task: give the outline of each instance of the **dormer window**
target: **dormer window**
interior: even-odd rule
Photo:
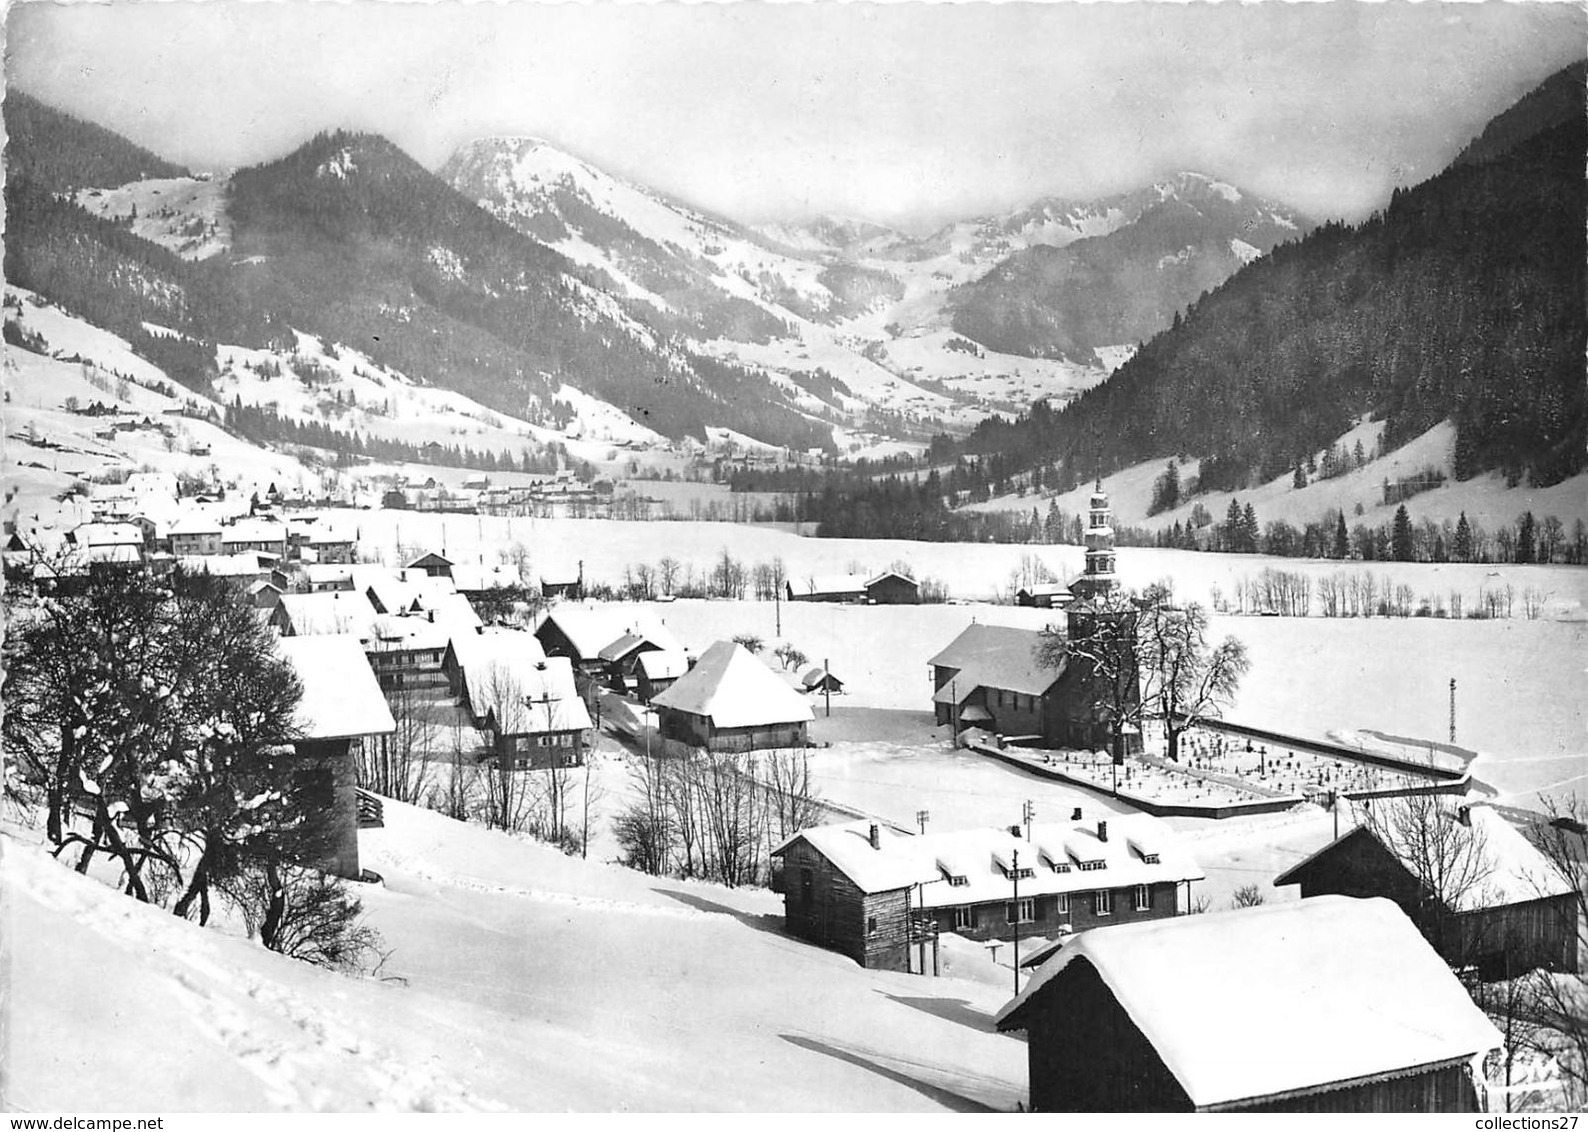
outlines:
[[[1071,865],[1067,862],[1052,862],[1053,872],[1060,873],[1068,873],[1072,871]]]
[[[1160,864],[1160,856],[1157,852],[1142,853],[1142,859],[1145,864]]]
[[[1027,867],[1022,867],[1018,869],[1010,869],[1006,867],[1003,870],[1007,878],[1012,879],[1028,879],[1034,877],[1034,869]]]
[[[1106,862],[1102,860],[1093,860],[1079,862],[1079,867],[1080,871],[1099,871],[1105,868]]]
[[[968,877],[960,875],[948,875],[947,878],[950,885],[955,887],[968,886]]]

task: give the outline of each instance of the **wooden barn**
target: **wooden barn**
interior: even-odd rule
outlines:
[[[651,703],[657,695],[669,688],[690,669],[689,656],[682,650],[646,650],[638,655],[635,664],[635,687],[637,695],[646,704]]]
[[[912,891],[916,885],[933,878],[915,854],[887,850],[908,837],[864,822],[813,827],[792,836],[772,851],[781,862],[777,884],[785,898],[785,929],[791,934],[847,956],[863,967],[899,971],[909,970],[909,933]]]
[[[653,700],[662,737],[694,747],[734,751],[807,746],[807,727],[814,715],[808,702],[752,654],[734,641],[718,641],[707,649],[692,668]]]
[[[534,632],[546,655],[567,657],[583,679],[606,683],[615,665],[622,671],[627,664],[626,675],[632,675],[632,666],[644,652],[656,649],[682,651],[682,647],[665,625],[645,611],[632,608],[564,604],[549,612]]]
[[[864,600],[870,604],[920,604],[920,584],[913,578],[901,573],[889,570],[868,579],[864,584]]]
[[[283,638],[276,645],[298,676],[303,692],[295,720],[302,737],[293,745],[301,764],[295,774],[321,801],[316,820],[323,826],[324,857],[315,864],[336,875],[357,880],[361,875],[357,835],[359,823],[356,768],[360,745],[395,733],[396,724],[357,637],[315,635]]]
[[[801,676],[801,685],[808,693],[829,692],[835,694],[842,693],[844,689],[844,682],[820,664],[807,669]]]
[[[864,954],[847,948],[855,938],[889,940],[903,936],[911,925],[886,923],[860,931],[858,921],[840,925],[835,917],[859,913],[852,899],[855,891],[878,897],[864,908],[865,917],[909,914],[918,926],[975,940],[1050,937],[1102,926],[1173,917],[1190,907],[1190,885],[1205,875],[1162,821],[1147,815],[1111,815],[1098,821],[1032,825],[1026,839],[1000,829],[977,829],[910,836],[872,834],[864,822],[810,828],[784,843],[782,881],[788,931],[830,947],[830,939],[863,965],[907,971],[906,959],[888,947]],[[867,887],[872,876],[911,876],[911,905],[907,910]]]
[[[1420,799],[1385,803],[1384,818],[1346,834],[1274,879],[1276,885],[1300,884],[1302,898],[1332,895],[1387,898],[1397,904],[1450,966],[1475,967],[1484,978],[1506,978],[1538,968],[1568,972],[1580,971],[1577,900],[1574,888],[1513,825],[1488,805],[1451,807]],[[1425,822],[1436,826],[1425,833],[1418,829]],[[1407,824],[1397,813],[1415,818]]]
[[[1049,609],[1062,608],[1074,599],[1067,583],[1038,583],[1018,590],[1016,594],[1016,605],[1023,607]]]
[[[858,575],[834,575],[830,576],[812,576],[796,581],[791,579],[785,583],[786,599],[792,602],[807,602],[860,604],[867,600],[866,579]]]
[[[1479,1073],[1483,1056],[1500,1046],[1502,1037],[1402,912],[1391,901],[1326,897],[1236,911],[1167,919],[1084,932],[1066,943],[996,1017],[998,1030],[1028,1033],[1030,1110],[1048,1112],[1477,1112],[1485,1110]]]
[[[436,577],[452,577],[454,563],[443,555],[436,552],[427,552],[406,565],[405,569],[415,569],[422,570],[427,576]]]

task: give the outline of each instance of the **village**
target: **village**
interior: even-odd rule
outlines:
[[[1068,584],[1034,584],[1015,599],[1051,623],[1040,630],[987,622],[964,608],[959,632],[932,654],[900,659],[917,672],[930,738],[899,714],[845,707],[855,676],[783,639],[772,651],[754,623],[718,639],[679,638],[696,603],[673,600],[669,578],[654,604],[588,600],[607,564],[547,561],[521,546],[494,563],[454,561],[443,547],[399,546],[397,558],[360,536],[366,512],[293,506],[268,484],[186,496],[170,474],[139,473],[89,497],[90,519],[64,531],[14,532],[5,552],[8,609],[85,594],[114,574],[216,578],[270,630],[302,686],[293,772],[319,784],[315,867],[362,888],[383,883],[359,853],[392,805],[413,804],[632,869],[770,889],[782,899],[782,932],[869,969],[940,979],[951,969],[1002,973],[1013,996],[986,1024],[1027,1041],[1031,1076],[1023,1105],[1036,1110],[1489,1111],[1566,1095],[1571,1047],[1535,1000],[1521,1020],[1531,1038],[1524,1050],[1496,1029],[1498,989],[1539,978],[1555,988],[1580,984],[1581,825],[1493,807],[1473,792],[1470,750],[1424,741],[1328,742],[1221,718],[1248,664],[1240,647],[1182,640],[1174,657],[1194,678],[1167,685],[1147,671],[1139,638],[1184,623],[1191,607],[1121,589],[1107,493],[1092,491],[1083,572]],[[904,568],[783,578],[772,595],[776,627],[810,609],[848,617],[920,605],[920,583]],[[906,791],[856,788],[881,748],[965,784],[944,760],[971,760],[998,788],[911,812]],[[1198,1026],[1224,978],[1240,980],[1248,1012],[1208,1043]],[[1297,1034],[1279,1057],[1268,1038],[1285,1017],[1322,1012],[1330,1024]],[[1269,876],[1234,864],[1268,837]],[[81,798],[72,821],[94,827],[92,798]],[[1370,1023],[1374,1042],[1345,1041]]]

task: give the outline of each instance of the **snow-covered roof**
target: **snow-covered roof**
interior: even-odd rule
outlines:
[[[682,646],[662,622],[650,611],[629,606],[562,605],[550,612],[540,626],[554,624],[572,644],[582,659],[601,657],[604,649],[626,636],[636,636],[649,641],[664,650],[681,650]]]
[[[470,695],[472,708],[479,717],[489,716],[504,734],[531,734],[588,729],[593,726],[585,704],[575,689],[571,661],[565,658],[554,657],[536,661],[519,658],[496,658],[471,668]]]
[[[654,699],[654,705],[710,718],[716,727],[740,727],[813,720],[810,704],[752,654],[734,641],[717,641],[704,652],[695,666]]]
[[[868,579],[859,575],[845,574],[847,575],[821,575],[789,580],[790,591],[797,595],[828,595],[863,596]]]
[[[118,546],[141,546],[144,541],[143,530],[135,524],[91,522],[78,525],[70,533],[71,540],[78,546],[86,548]]]
[[[219,534],[222,528],[219,517],[204,511],[188,510],[170,523],[169,535],[173,537],[208,534]]]
[[[406,564],[406,568],[421,568],[427,565],[441,565],[452,566],[452,561],[440,553],[433,551],[428,551]]]
[[[369,639],[376,614],[364,594],[354,591],[330,591],[320,593],[282,595],[274,616],[290,635],[331,635],[348,634],[361,639]]]
[[[222,529],[222,542],[285,542],[287,538],[287,529],[284,523],[271,519],[240,519]]]
[[[1030,984],[996,1016],[999,1029],[1027,1028],[1030,1005],[1060,972],[1082,959],[1091,965],[1194,1103],[1200,1107],[1221,1105],[1478,1056],[1502,1044],[1500,1035],[1404,913],[1389,900],[1327,896],[1251,909],[1128,923],[1079,933],[1033,975]]]
[[[961,702],[979,687],[999,689],[1027,695],[1041,695],[1055,683],[1063,673],[1063,668],[1043,666],[1036,658],[1042,635],[1039,631],[972,623],[942,651],[930,659],[930,665],[958,669],[957,675],[934,694],[934,703],[952,703],[956,695]]]
[[[447,627],[436,624],[423,617],[377,614],[374,619],[373,633],[366,644],[369,651],[392,651],[443,650],[447,647],[451,635]]]
[[[499,564],[491,566],[480,564],[452,564],[451,576],[455,589],[462,591],[481,591],[497,588],[516,587],[522,584],[517,568]]]
[[[882,826],[877,827],[880,848],[873,848],[870,842],[871,822],[859,821],[818,826],[803,830],[787,839],[771,852],[781,856],[794,841],[803,840],[817,850],[863,892],[868,894],[909,887],[937,879],[939,875],[935,866],[914,852],[900,851],[899,843],[917,840]]]
[[[901,572],[892,570],[887,570],[868,578],[863,585],[868,588],[888,578],[896,578],[914,585],[918,584],[915,578]]]
[[[1372,837],[1397,858],[1414,878],[1421,878],[1426,868],[1437,867],[1472,879],[1445,886],[1460,889],[1447,894],[1452,903],[1451,911],[1467,912],[1570,894],[1574,888],[1523,833],[1488,805],[1465,806],[1471,832],[1470,850],[1463,847],[1454,830],[1447,831],[1453,837],[1437,836],[1431,839],[1433,847],[1422,851],[1411,844],[1411,838],[1399,835],[1395,810],[1413,803],[1394,799],[1373,804],[1381,808],[1384,834],[1365,824],[1318,850],[1274,879],[1276,885],[1299,883],[1298,874],[1351,838]],[[1430,821],[1459,824],[1461,807],[1441,804],[1428,808],[1427,815]],[[1420,869],[1416,857],[1424,856],[1424,867]],[[1476,859],[1462,860],[1469,851]]]
[[[318,585],[337,583],[345,580],[351,582],[354,576],[354,567],[349,564],[334,564],[313,563],[302,566],[304,575],[311,584]]]
[[[801,684],[808,689],[820,686],[830,675],[825,667],[817,665],[810,668],[801,675]],[[843,683],[837,676],[831,677],[835,683]]]
[[[399,613],[412,608],[417,595],[413,587],[395,575],[391,570],[380,566],[356,564],[352,567],[353,588],[371,598],[372,607],[378,600],[380,612]]]
[[[177,558],[177,566],[188,573],[205,573],[219,577],[253,577],[267,571],[268,567],[262,565],[257,555],[252,553],[214,555],[182,555]]]
[[[354,536],[344,530],[330,528],[318,523],[308,529],[306,536],[307,542],[312,546],[344,544],[350,544],[355,541]]]
[[[640,654],[637,661],[637,667],[649,680],[675,679],[685,674],[689,670],[688,655],[682,650],[653,650]]]
[[[315,740],[392,733],[396,725],[358,639],[345,634],[281,638],[276,645],[297,674],[304,691],[295,720],[304,737]]]

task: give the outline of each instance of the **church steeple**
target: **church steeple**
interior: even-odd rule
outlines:
[[[1086,547],[1084,575],[1073,584],[1071,588],[1081,600],[1094,600],[1118,589],[1118,581],[1115,571],[1115,538],[1109,501],[1099,476],[1090,499],[1088,522],[1084,537]]]

